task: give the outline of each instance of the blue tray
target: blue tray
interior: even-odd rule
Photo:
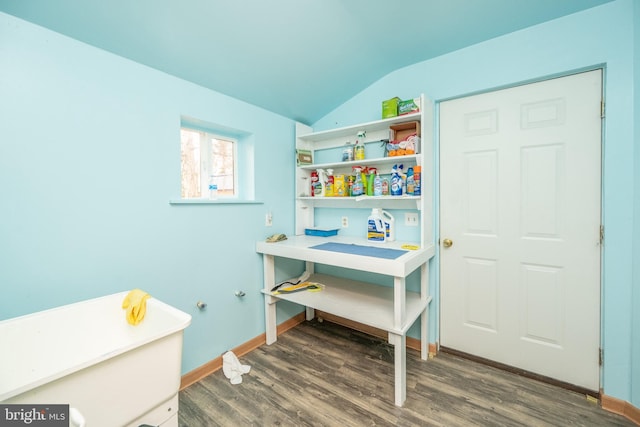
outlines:
[[[306,228],[305,231],[305,235],[316,236],[326,237],[330,236],[334,236],[338,234],[338,229],[330,229],[310,228]]]

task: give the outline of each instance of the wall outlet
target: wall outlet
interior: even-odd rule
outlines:
[[[411,213],[407,212],[406,214],[405,212],[405,226],[415,226],[415,227],[419,226],[419,214],[417,213]]]
[[[272,214],[271,212],[267,212],[265,218],[265,226],[270,227],[273,225],[273,221]]]
[[[342,228],[348,228],[349,224],[348,217],[344,216],[343,216],[341,220],[341,224]]]

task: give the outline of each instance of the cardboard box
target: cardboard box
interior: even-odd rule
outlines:
[[[309,165],[313,163],[313,156],[311,151],[309,150],[296,149],[296,162],[297,166],[305,165]]]
[[[414,134],[420,137],[420,121],[409,121],[411,122],[402,123],[390,126],[391,133],[390,138],[391,141],[401,141],[406,140],[407,137]]]
[[[402,100],[398,102],[398,110],[397,115],[402,115],[414,113],[420,111],[420,98],[414,98],[407,100]]]
[[[390,141],[386,148],[385,156],[398,156],[416,154],[420,152],[420,121],[409,121],[411,122],[402,123],[390,126]],[[413,135],[415,135],[419,138],[414,138],[408,143],[401,143],[402,141],[406,141]]]
[[[398,114],[398,104],[400,101],[400,97],[395,97],[388,100],[382,101],[382,117],[383,119],[392,117],[396,117]]]

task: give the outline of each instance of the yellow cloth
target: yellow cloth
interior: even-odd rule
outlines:
[[[122,303],[122,308],[126,310],[126,318],[129,324],[133,325],[137,325],[143,320],[146,313],[146,300],[151,297],[149,294],[139,289],[134,289],[127,294]]]

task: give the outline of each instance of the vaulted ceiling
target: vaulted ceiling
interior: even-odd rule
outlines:
[[[606,3],[612,0],[174,0],[0,0],[0,11],[10,14],[110,52],[296,120],[311,124],[391,71],[521,29]]]

